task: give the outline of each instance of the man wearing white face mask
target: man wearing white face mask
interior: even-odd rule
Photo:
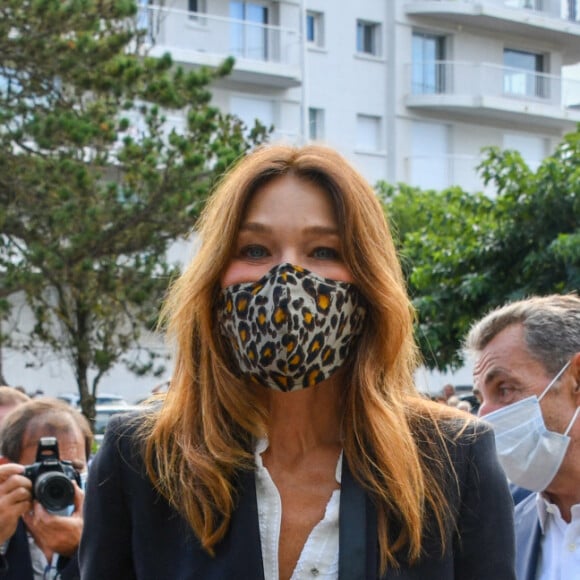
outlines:
[[[498,308],[473,325],[465,341],[466,349],[474,355],[474,384],[484,398],[478,414],[493,425],[499,458],[508,478],[514,484],[534,492],[515,507],[516,545],[516,568],[518,580],[580,580],[580,297],[573,294],[529,298]]]

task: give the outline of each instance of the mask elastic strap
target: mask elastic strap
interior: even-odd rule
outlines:
[[[562,368],[553,379],[547,386],[538,398],[538,401],[541,401],[548,391],[558,380],[568,368],[571,363],[570,359]]]
[[[576,419],[580,413],[580,407],[577,407],[575,412],[567,428],[563,434],[567,436],[573,425]]]

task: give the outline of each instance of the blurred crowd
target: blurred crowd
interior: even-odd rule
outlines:
[[[442,388],[440,393],[431,397],[432,400],[451,406],[463,411],[477,415],[482,401],[482,397],[479,389],[473,388],[466,392],[459,393],[453,384],[447,383]]]

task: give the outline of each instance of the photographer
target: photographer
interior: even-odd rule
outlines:
[[[58,578],[69,580],[80,577],[76,553],[83,527],[82,510],[84,494],[77,483],[76,473],[83,474],[86,470],[92,442],[92,434],[88,422],[78,411],[59,401],[50,399],[36,399],[18,406],[7,415],[0,430],[0,452],[3,456],[0,467],[0,579],[34,580],[45,578]],[[76,475],[70,480],[74,491],[73,503],[66,511],[73,512],[68,515],[48,511],[34,494],[35,484],[43,473],[49,472],[49,477],[54,478],[54,470],[59,483],[61,470],[68,476],[71,472]],[[40,440],[47,437],[57,439],[59,461],[56,468],[37,456]],[[43,439],[43,443],[50,442],[55,440]]]

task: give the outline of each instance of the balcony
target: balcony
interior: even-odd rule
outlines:
[[[138,25],[147,31],[146,40],[149,54],[157,56],[170,51],[174,61],[189,65],[216,67],[228,56],[235,57],[235,66],[229,80],[280,88],[298,87],[301,83],[301,38],[298,30],[202,13],[197,13],[151,5],[140,9],[138,17]]]
[[[427,16],[431,19],[436,19],[447,25],[451,23],[459,27],[476,27],[505,35],[521,35],[556,44],[564,54],[565,64],[572,64],[580,60],[580,7],[576,10],[571,9],[568,2],[561,2],[561,0],[406,0],[405,11],[408,16]]]
[[[410,108],[449,113],[472,117],[479,122],[486,120],[517,122],[566,131],[573,130],[580,119],[580,81],[487,63],[448,61],[430,61],[408,64],[406,70],[408,91],[405,97],[405,105]]]

